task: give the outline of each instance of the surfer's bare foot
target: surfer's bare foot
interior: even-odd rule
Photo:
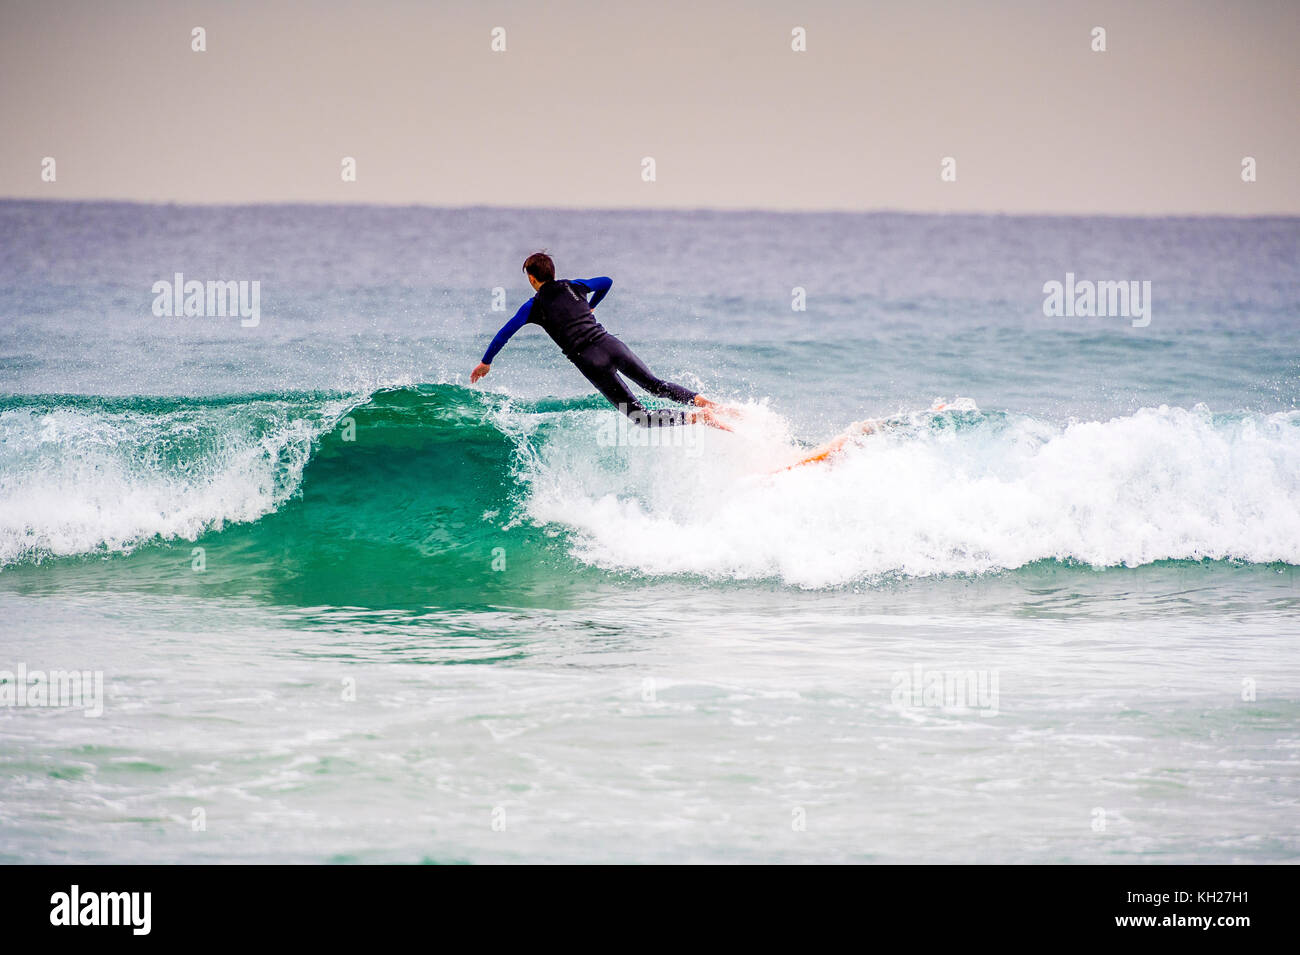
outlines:
[[[694,423],[702,423],[715,428],[730,432],[734,430],[719,420],[715,414],[716,407],[705,406],[699,411],[690,413],[690,420]]]
[[[710,400],[701,395],[697,394],[694,399],[694,403],[698,406],[715,415],[722,415],[733,418],[739,415],[739,410]]]

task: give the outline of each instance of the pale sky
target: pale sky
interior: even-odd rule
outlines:
[[[145,0],[0,0],[0,197],[96,198],[207,203],[312,202],[643,208],[737,208],[1147,214],[1300,214],[1300,3],[1295,0],[1074,2],[892,0],[537,2]],[[1242,182],[1242,159],[1256,159],[1257,182]],[[190,50],[194,27],[205,28],[207,52]],[[356,159],[357,181],[341,181],[344,156]],[[943,157],[955,158],[956,182],[939,178]],[[790,49],[795,27],[806,28],[807,52]],[[1094,26],[1105,28],[1107,52],[1092,52]],[[53,156],[58,180],[42,182],[42,160]],[[495,26],[505,29],[506,52],[490,49]],[[642,158],[654,157],[656,182],[642,179]]]

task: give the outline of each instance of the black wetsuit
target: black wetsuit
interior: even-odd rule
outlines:
[[[626,377],[653,395],[685,404],[693,404],[696,393],[680,385],[660,379],[622,342],[594,319],[593,307],[613,284],[607,277],[587,280],[552,280],[542,284],[535,294],[497,334],[482,360],[488,365],[506,342],[524,324],[537,324],[555,341],[565,355],[603,396],[638,425],[651,428],[687,424],[687,412],[679,409],[646,410],[620,376]],[[591,292],[596,292],[590,304],[585,296]]]

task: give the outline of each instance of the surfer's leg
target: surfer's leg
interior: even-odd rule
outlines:
[[[622,341],[610,336],[599,344],[605,345],[608,341],[607,351],[617,370],[654,396],[668,399],[684,404],[697,404],[697,393],[678,384],[659,379]]]
[[[611,335],[600,343],[610,342],[609,352],[617,370],[654,395],[682,403],[697,406],[700,410],[683,417],[680,422],[664,419],[663,423],[670,424],[699,422],[724,431],[734,430],[719,418],[719,414],[735,419],[736,412],[707,399],[702,395],[675,383],[659,379],[629,347]],[[665,416],[670,412],[656,412]]]
[[[606,399],[636,424],[643,427],[661,427],[682,425],[690,422],[685,411],[669,409],[650,411],[645,408],[619,376],[616,362],[604,347],[606,339],[592,345],[573,361],[575,365]]]

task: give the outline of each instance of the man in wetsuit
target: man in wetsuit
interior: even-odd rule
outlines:
[[[656,377],[630,349],[595,320],[592,309],[607,295],[613,280],[603,277],[581,280],[556,280],[553,260],[542,251],[529,256],[522,267],[537,295],[525,302],[496,335],[470,377],[473,384],[490,372],[491,362],[516,331],[530,323],[541,326],[578,370],[617,408],[642,427],[665,427],[699,422],[730,431],[715,416],[719,406],[685,387]],[[648,411],[640,402],[620,376],[624,376],[655,396],[698,407],[692,411],[673,409]]]

